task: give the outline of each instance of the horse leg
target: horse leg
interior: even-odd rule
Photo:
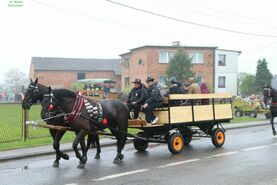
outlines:
[[[117,155],[114,160],[113,162],[114,164],[118,164],[123,160],[124,156],[122,153],[121,153],[125,145],[126,141],[126,134],[124,133],[120,133],[116,131],[113,130],[112,132],[115,136],[117,140]],[[122,132],[127,132],[127,128],[126,131],[125,130],[121,130]]]
[[[52,166],[54,167],[58,167],[59,166],[59,162],[60,158],[62,158],[68,160],[69,158],[69,156],[60,151],[60,144],[59,142],[63,136],[66,131],[59,131],[52,129],[49,130],[49,131],[53,139],[53,147],[56,152],[56,157],[55,161],[54,161]]]
[[[97,134],[93,134],[92,136],[93,140],[96,144],[97,154],[96,152],[95,159],[100,159],[100,155],[101,151],[99,140],[99,135]]]
[[[270,119],[270,122],[272,127],[273,135],[276,135],[276,131],[274,125],[274,116],[272,115]]]
[[[85,154],[83,154],[83,156],[79,153],[78,148],[78,144],[82,142],[82,140],[84,144],[84,137],[86,134],[85,130],[81,130],[81,131],[77,133],[76,131],[76,133],[77,135],[73,142],[73,148],[75,152],[76,157],[80,160],[80,165],[79,163],[78,168],[84,168],[86,162],[86,158],[82,157],[85,156],[86,156],[86,151],[87,153],[86,149],[84,150],[82,149]],[[85,145],[81,144],[81,147]]]

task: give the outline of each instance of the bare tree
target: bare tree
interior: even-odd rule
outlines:
[[[16,69],[10,69],[5,75],[5,86],[9,89],[7,90],[14,94],[18,93],[21,93],[28,83],[28,79],[27,75],[18,69],[14,68]]]

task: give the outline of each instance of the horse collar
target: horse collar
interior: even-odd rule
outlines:
[[[79,95],[78,91],[76,94],[76,99],[74,103],[73,107],[71,111],[71,114],[67,116],[65,116],[65,122],[68,123],[72,123],[80,117],[80,113],[84,104],[84,100],[83,96]]]

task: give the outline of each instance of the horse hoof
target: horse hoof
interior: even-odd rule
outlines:
[[[120,160],[123,160],[124,156],[123,154],[120,154],[119,157]]]
[[[81,157],[80,161],[82,162],[79,162],[85,164],[87,161],[87,157]]]
[[[119,158],[115,158],[117,159],[114,159],[113,163],[116,164],[120,164],[121,160]]]
[[[274,137],[275,136],[277,135],[277,134],[275,130],[273,132]]]
[[[95,157],[95,159],[100,159],[100,155],[98,154],[96,154]]]
[[[57,168],[59,167],[59,162],[55,161],[54,162],[52,166],[52,167]]]
[[[85,168],[85,164],[84,163],[80,163],[77,167],[79,169],[84,169]]]
[[[63,154],[61,157],[65,160],[69,160],[69,155],[67,154]]]

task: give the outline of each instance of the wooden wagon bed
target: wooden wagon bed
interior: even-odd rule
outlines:
[[[228,121],[233,118],[233,115],[231,101],[231,94],[171,94],[168,99],[168,103],[167,107],[160,108],[154,111],[154,113],[159,119],[158,123],[154,124],[155,125],[147,124],[144,118],[144,114],[140,113],[142,119],[133,120],[129,120],[129,128],[152,127],[163,126],[169,124],[192,123],[198,122],[219,121]],[[170,107],[170,100],[189,100],[192,102],[188,105],[185,105]],[[210,105],[194,105],[193,101],[198,100],[198,101],[202,99],[210,99]]]

